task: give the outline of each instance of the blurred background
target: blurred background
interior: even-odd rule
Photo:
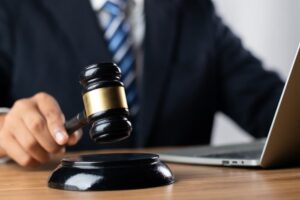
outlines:
[[[215,5],[218,12],[225,22],[243,41],[244,45],[263,61],[264,65],[268,69],[274,70],[279,73],[283,80],[286,80],[292,62],[300,40],[300,0],[286,0],[282,1],[266,0],[253,0],[249,1],[233,0],[214,0]],[[253,139],[249,136],[232,121],[221,113],[219,113],[216,117],[212,139],[212,145],[225,144],[239,142],[247,142]]]

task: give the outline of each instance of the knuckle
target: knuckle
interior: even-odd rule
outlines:
[[[43,92],[38,92],[40,93],[37,93],[34,97],[39,100],[42,101],[48,99],[50,97],[47,93]]]
[[[45,120],[40,117],[36,117],[32,119],[31,119],[29,123],[28,127],[31,131],[35,131],[34,132],[43,130],[43,129],[45,125]]]
[[[26,106],[27,104],[28,106],[29,100],[27,99],[22,99],[18,100],[14,103],[13,108],[22,108]]]

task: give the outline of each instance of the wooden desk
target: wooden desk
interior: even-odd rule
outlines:
[[[47,187],[47,179],[52,169],[57,165],[57,161],[41,168],[32,170],[25,170],[13,163],[4,165],[0,165],[0,199],[3,200],[57,200],[61,199],[65,200],[106,199],[134,199],[138,200],[175,199],[182,199],[186,200],[191,199],[248,199],[300,199],[300,168],[273,170],[242,169],[236,168],[196,166],[189,165],[169,164],[176,177],[176,183],[172,185],[162,187],[134,190],[95,192],[75,192],[52,189]]]

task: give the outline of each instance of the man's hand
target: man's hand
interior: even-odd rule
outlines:
[[[47,162],[50,158],[51,154],[59,153],[64,151],[64,147],[66,144],[73,145],[77,143],[81,135],[78,131],[69,136],[64,127],[64,123],[65,121],[64,116],[56,100],[51,96],[45,93],[39,93],[32,97],[16,101],[9,113],[4,116],[6,117],[0,117],[0,146],[8,156],[14,160],[22,166],[30,167],[39,164]]]

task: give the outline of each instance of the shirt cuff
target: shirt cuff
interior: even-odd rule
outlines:
[[[0,160],[0,165],[3,164],[8,163],[11,159],[10,158],[5,156],[6,157],[1,157]]]
[[[5,156],[6,157],[0,157],[0,164],[3,164],[9,162],[11,159],[10,158]],[[5,114],[9,112],[11,110],[8,108],[0,108],[0,115],[3,114]]]
[[[8,108],[3,108],[5,107],[1,108],[0,109],[0,114],[5,114],[9,112],[11,110]]]

